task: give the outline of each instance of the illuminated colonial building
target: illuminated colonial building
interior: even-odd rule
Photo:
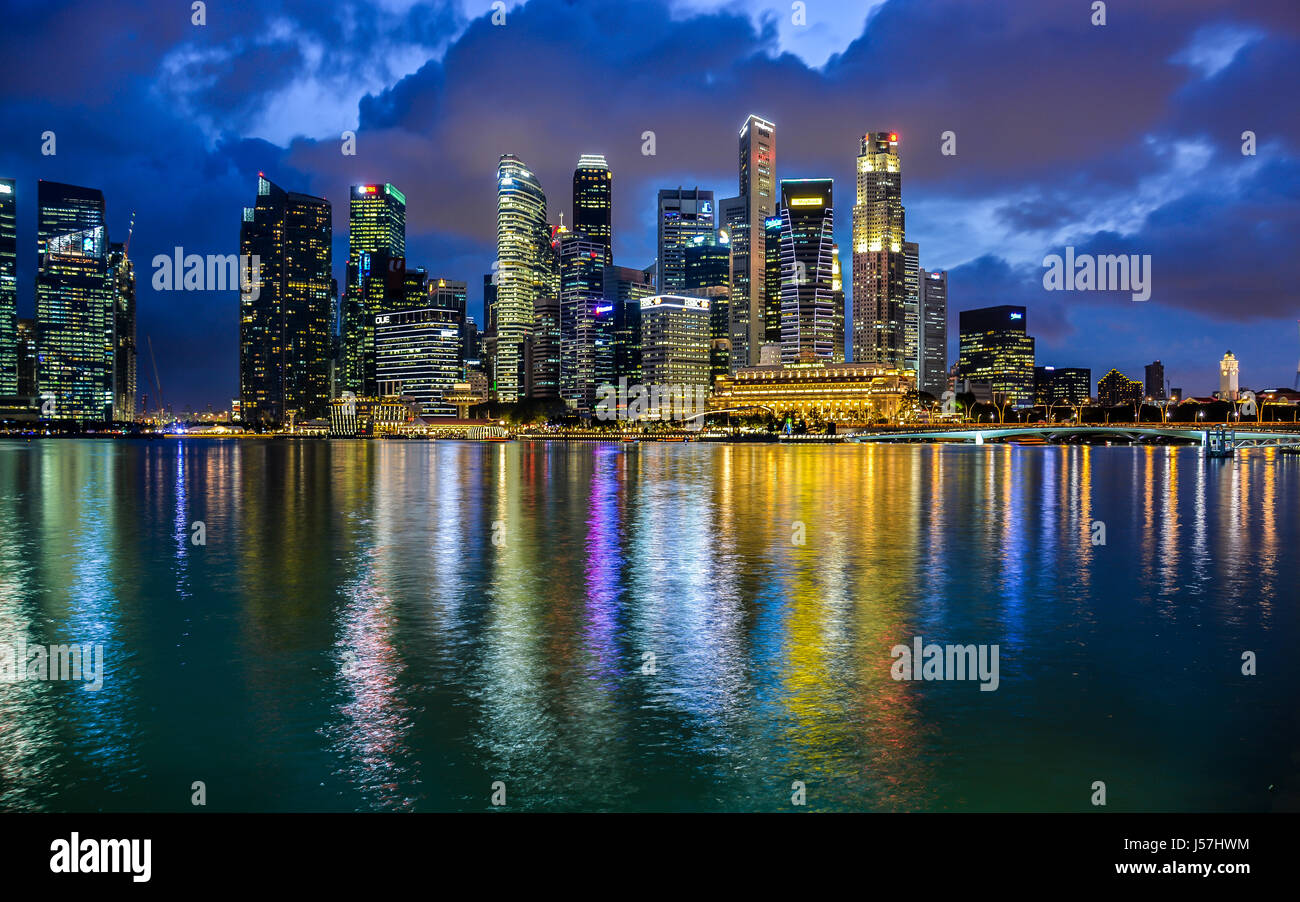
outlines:
[[[524,343],[534,323],[536,299],[553,292],[553,271],[550,246],[551,231],[547,221],[546,199],[536,175],[514,154],[504,154],[500,160],[497,179],[497,266],[495,275],[493,388],[499,400],[510,403],[517,401],[525,392]]]
[[[871,364],[847,363],[743,368],[728,377],[718,379],[710,403],[710,409],[764,408],[781,418],[820,419],[846,425],[864,425],[897,418],[907,393],[915,388],[915,381],[911,374],[903,370]]]
[[[901,176],[897,134],[878,132],[862,136],[856,164],[857,180],[856,201],[853,212],[853,254],[852,271],[854,304],[853,343],[855,361],[899,368],[906,366],[905,306],[907,291],[907,263],[903,247],[905,239],[905,218],[901,195]]]
[[[1220,363],[1220,397],[1225,400],[1236,401],[1239,393],[1239,365],[1238,360],[1229,349],[1225,354]]]

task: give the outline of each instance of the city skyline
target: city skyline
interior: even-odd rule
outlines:
[[[1011,126],[1004,112],[978,120],[953,99],[980,100],[974,89],[917,105],[908,68],[873,82],[888,103],[842,99],[870,44],[903,39],[926,23],[942,29],[943,3],[885,3],[858,39],[820,69],[774,53],[779,42],[740,13],[687,14],[655,24],[658,4],[630,4],[602,23],[602,35],[577,27],[574,9],[537,0],[511,11],[504,29],[481,18],[467,23],[423,71],[406,75],[359,103],[355,157],[340,153],[340,138],[305,134],[279,145],[238,128],[240,114],[211,96],[209,116],[190,116],[165,141],[152,131],[176,112],[137,92],[119,97],[114,124],[104,124],[106,98],[93,97],[84,116],[114,134],[112,141],[89,143],[54,91],[22,81],[14,88],[45,99],[42,123],[23,110],[6,125],[0,175],[16,179],[18,202],[18,317],[33,316],[35,179],[91,186],[105,193],[110,237],[125,237],[132,211],[137,215],[132,251],[137,273],[139,345],[153,342],[169,402],[180,408],[223,407],[237,392],[235,293],[157,292],[151,288],[149,260],[178,246],[199,254],[235,252],[237,218],[256,170],[289,190],[325,197],[333,208],[334,276],[341,279],[348,237],[344,199],[351,185],[392,183],[411,197],[410,260],[469,284],[469,313],[483,325],[481,279],[495,257],[489,196],[493,161],[507,151],[526,159],[570,222],[569,183],[579,154],[603,154],[614,174],[613,227],[618,261],[640,268],[654,261],[656,198],[659,189],[697,186],[722,199],[735,194],[735,131],[750,113],[774,121],[783,138],[775,178],[830,177],[849,190],[855,135],[888,127],[897,133],[907,169],[908,240],[921,244],[921,268],[949,271],[948,359],[954,359],[959,310],[1008,303],[1025,305],[1033,315],[1040,362],[1141,376],[1143,365],[1161,358],[1171,383],[1201,396],[1217,387],[1216,361],[1229,346],[1242,358],[1241,383],[1257,388],[1291,384],[1295,368],[1294,263],[1284,251],[1296,217],[1286,200],[1297,180],[1293,123],[1267,105],[1239,102],[1240,84],[1287,77],[1295,31],[1281,8],[1183,15],[1159,9],[1161,47],[1145,62],[1156,74],[1097,70],[1099,106],[1078,122],[1044,107],[1042,123]],[[507,52],[567,26],[600,66],[637,29],[689,39],[706,21],[728,39],[719,60],[688,70],[689,106],[677,110],[663,98],[632,113],[619,107],[588,122],[564,120],[540,129],[536,115],[550,109],[530,87],[510,96],[493,68]],[[1123,292],[1045,293],[1037,260],[1068,245],[1093,252],[1152,252],[1155,290],[1149,303],[1133,303]],[[1089,28],[1059,12],[1016,12],[1024,32],[998,31],[1007,46],[1048,42],[1050,27]],[[1058,65],[1026,50],[1047,90],[1092,58],[1084,42],[1072,42]],[[50,50],[51,23],[34,12],[19,15],[11,36]],[[968,70],[971,38],[941,30],[926,41],[950,53],[953,74]],[[1210,254],[1202,231],[1178,223],[1211,210],[1226,223],[1222,247]],[[418,129],[412,118],[417,103],[455,100],[463,112]],[[1119,156],[1089,150],[1081,137],[1099,122],[1113,121]],[[1157,86],[1145,104],[1130,109],[1120,101],[1120,74]],[[462,110],[470,87],[500,126],[483,135]],[[851,223],[843,202],[834,227],[848,282]],[[976,84],[1011,85],[1025,70],[1011,62],[981,74]],[[1226,251],[1246,261],[1230,281],[1209,260]],[[702,109],[698,86],[710,76],[728,89]],[[1249,127],[1258,137],[1257,156],[1241,155],[1241,133]],[[1112,17],[1110,39],[1133,42],[1131,27]],[[161,84],[163,48],[138,65],[156,67],[150,84]],[[40,154],[45,130],[57,135],[57,154]],[[941,134],[954,131],[957,155],[942,155]],[[203,35],[220,46],[227,26],[214,22]],[[225,142],[213,143],[210,124],[225,116]],[[434,139],[458,122],[456,147]],[[655,132],[656,154],[642,155],[646,130]],[[284,128],[301,128],[302,116],[285,114]],[[1241,220],[1248,208],[1267,228]]]

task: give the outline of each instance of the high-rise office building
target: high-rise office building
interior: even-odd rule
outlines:
[[[38,386],[44,409],[57,418],[104,421],[112,418],[113,397],[114,289],[108,266],[108,244],[103,195],[99,190],[40,180],[38,184],[38,266],[36,287],[38,333]]]
[[[733,369],[758,364],[766,326],[764,317],[766,293],[765,219],[776,215],[775,149],[774,124],[752,114],[742,127],[739,137],[739,192],[737,197],[724,200],[721,204],[724,225],[729,234],[732,256],[730,315],[731,321],[731,365]]]
[[[1025,307],[1004,305],[963,311],[959,315],[960,338],[959,379],[989,385],[996,403],[1008,402],[1017,406],[1030,405],[1034,400],[1034,339],[1026,334]]]
[[[113,345],[112,368],[113,392],[113,420],[125,422],[135,422],[137,412],[136,282],[133,264],[128,255],[128,248],[123,243],[112,243],[110,247],[108,266],[113,296]]]
[[[1166,399],[1164,366],[1159,359],[1145,366],[1145,389],[1146,397],[1156,401],[1162,401]]]
[[[1092,390],[1091,373],[1090,368],[1061,368],[1049,366],[1035,367],[1035,404],[1045,406],[1060,404],[1071,406],[1085,405],[1089,402]]]
[[[23,318],[17,321],[17,359],[18,363],[17,394],[22,397],[34,398],[37,394],[37,328],[35,319]]]
[[[782,340],[782,302],[783,256],[782,231],[783,225],[782,211],[779,207],[777,215],[764,219],[764,312],[763,345],[780,347]]]
[[[838,243],[832,245],[832,301],[834,316],[834,344],[832,358],[832,363],[846,363],[845,330],[846,314],[845,293],[843,285],[842,270]]]
[[[560,398],[561,348],[561,305],[559,297],[543,296],[536,301],[533,329],[525,344],[528,351],[527,370],[529,378],[525,391],[530,399],[552,400]]]
[[[657,204],[657,253],[654,283],[659,292],[680,291],[686,285],[685,260],[685,248],[695,243],[697,238],[711,238],[715,230],[714,196],[712,191],[702,191],[698,188],[686,189],[659,189]]]
[[[524,340],[534,325],[536,300],[551,291],[553,267],[550,262],[550,227],[547,222],[546,199],[536,175],[514,154],[504,154],[500,160],[497,176],[497,267],[495,285],[495,345],[492,386],[499,400],[510,403],[517,401],[526,389],[523,368]],[[600,245],[603,263],[604,245]]]
[[[560,244],[561,367],[560,374],[560,397],[574,410],[587,413],[594,408],[597,386],[614,381],[614,304],[605,299],[605,262],[603,245],[578,234],[570,233],[562,236]]]
[[[443,400],[462,379],[461,344],[461,322],[464,316],[453,307],[430,306],[377,315],[375,325],[376,365],[378,384],[417,401],[424,416],[455,416],[456,408]]]
[[[918,389],[939,398],[946,389],[948,368],[947,355],[948,281],[947,271],[928,271],[921,268],[918,272],[918,333],[920,344],[918,357],[920,368],[917,374]]]
[[[1238,397],[1239,389],[1239,361],[1229,349],[1225,354],[1220,363],[1220,397],[1225,400],[1235,401]]]
[[[716,238],[698,237],[686,250],[686,283],[682,293],[687,296],[707,298],[710,304],[710,377],[727,376],[730,371],[730,254],[729,237],[725,229],[718,232]],[[779,266],[777,280],[779,298]],[[779,240],[774,241],[779,251]]]
[[[900,369],[906,366],[905,305],[907,293],[907,263],[903,247],[905,240],[905,218],[901,195],[901,176],[897,134],[878,132],[862,136],[856,164],[857,192],[853,215],[853,350],[855,362],[873,363]]]
[[[780,362],[786,366],[803,363],[832,362],[835,358],[836,329],[833,290],[834,244],[833,235],[833,185],[831,179],[788,179],[781,181],[780,233],[781,259],[781,323]]]
[[[639,382],[641,377],[641,353],[640,300],[655,294],[652,276],[644,270],[618,266],[607,266],[603,274],[604,285],[603,296],[606,302],[614,305],[613,320],[614,355],[612,381],[625,377],[630,385]]]
[[[16,185],[14,179],[0,179],[0,395],[15,395],[18,391],[18,369],[17,264]]]
[[[657,295],[642,300],[643,369],[644,383],[650,386],[710,386],[710,351],[711,335],[709,301],[705,298],[665,295]]]
[[[331,208],[327,199],[286,191],[259,174],[256,205],[244,209],[240,238],[240,253],[259,262],[248,285],[241,286],[240,401],[243,420],[253,425],[268,426],[325,417],[328,413],[329,367],[328,363],[331,284]]]
[[[573,177],[573,221],[572,231],[605,246],[605,265],[612,265],[612,176],[604,156],[587,154],[581,156]]]
[[[921,371],[920,353],[923,339],[920,333],[919,267],[919,245],[914,242],[903,242],[902,247],[904,262],[904,293],[900,312],[903,323],[903,368],[912,370],[919,375]]]
[[[402,192],[388,183],[351,186],[349,220],[349,253],[342,302],[343,310],[341,318],[342,374],[336,381],[337,389],[372,397],[378,390],[375,369],[374,342],[374,318],[380,313],[400,307],[405,294],[406,200]]]

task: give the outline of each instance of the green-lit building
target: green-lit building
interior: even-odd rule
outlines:
[[[342,299],[339,376],[336,380],[336,392],[350,391],[361,396],[373,396],[377,390],[374,349],[374,317],[384,312],[403,308],[407,294],[405,257],[406,253],[406,198],[393,184],[352,185],[349,210],[349,253]]]

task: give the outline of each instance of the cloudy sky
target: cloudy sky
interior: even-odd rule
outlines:
[[[1300,352],[1300,124],[1293,92],[1300,81],[1300,9],[1293,0],[1153,0],[1108,3],[1105,26],[1093,25],[1090,0],[887,0],[883,2],[720,0],[537,0],[505,4],[505,25],[493,25],[491,0],[207,3],[205,26],[195,26],[185,1],[7,0],[4,32],[0,175],[19,179],[20,316],[33,312],[37,178],[99,187],[107,198],[111,239],[121,241],[134,210],[140,346],[151,336],[166,397],[174,405],[225,407],[238,392],[236,293],[154,292],[148,283],[155,254],[236,252],[241,208],[253,203],[259,169],[284,188],[322,195],[334,204],[336,274],[342,280],[349,184],[391,181],[407,194],[409,262],[470,283],[471,311],[481,305],[481,280],[494,258],[495,166],[503,151],[520,155],[543,180],[552,220],[569,216],[571,173],[581,153],[604,153],[614,172],[615,262],[642,268],[654,258],[654,195],[659,187],[700,185],[726,197],[736,192],[737,130],[751,112],[777,124],[777,177],[834,177],[837,239],[848,249],[857,137],[874,129],[899,132],[908,236],[920,244],[923,267],[950,270],[953,356],[957,310],[1002,303],[1025,304],[1040,364],[1090,366],[1096,379],[1112,366],[1141,379],[1143,364],[1162,358],[1173,384],[1198,395],[1217,389],[1217,360],[1230,348],[1240,359],[1243,386],[1291,386]],[[1080,253],[1150,254],[1152,298],[1135,304],[1127,293],[1044,291],[1042,258],[1071,244]],[[356,130],[356,156],[341,153],[343,131]],[[956,132],[956,155],[941,154],[943,132]],[[656,133],[656,155],[641,154],[644,131]],[[57,135],[54,156],[40,153],[45,131]],[[1242,154],[1244,131],[1255,133],[1256,154]],[[153,379],[147,356],[141,360],[141,389]]]

